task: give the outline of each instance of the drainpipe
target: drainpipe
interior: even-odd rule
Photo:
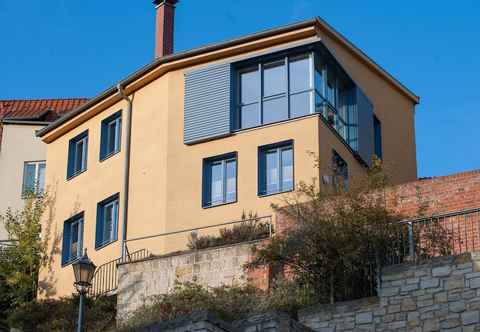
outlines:
[[[118,92],[121,98],[127,102],[126,130],[125,152],[124,165],[123,193],[122,216],[123,216],[122,231],[121,252],[122,262],[125,258],[126,254],[126,245],[127,229],[128,207],[129,201],[130,159],[131,132],[132,110],[132,100],[126,96],[123,88],[120,82],[117,86]]]

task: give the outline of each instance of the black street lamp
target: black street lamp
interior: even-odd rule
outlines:
[[[92,281],[96,267],[91,260],[87,257],[87,250],[85,249],[84,255],[78,260],[72,264],[74,272],[75,278],[75,286],[80,295],[78,322],[77,328],[77,332],[83,332],[84,303],[84,298],[88,291],[91,286]]]

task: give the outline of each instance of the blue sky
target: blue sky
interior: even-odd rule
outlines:
[[[317,16],[322,17],[404,84],[422,98],[416,114],[417,153],[419,176],[443,175],[480,167],[480,150],[476,132],[480,119],[480,86],[478,79],[480,72],[480,0],[435,1],[404,0],[400,2],[380,0],[365,1],[277,0],[246,1],[236,0],[181,0],[176,12],[175,50],[180,51]],[[32,0],[27,2],[15,0],[0,0],[0,98],[33,98],[93,96],[152,60],[154,44],[154,9],[150,0]]]

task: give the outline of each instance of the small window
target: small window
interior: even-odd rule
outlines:
[[[64,222],[63,238],[62,259],[62,266],[70,263],[81,257],[83,248],[83,223],[84,221],[83,212],[75,216]]]
[[[88,141],[88,130],[79,135],[74,138],[70,140],[69,144],[68,167],[67,174],[67,178],[71,178],[86,170],[87,168]]]
[[[120,151],[121,139],[121,110],[102,121],[101,126],[101,137],[100,156],[100,160],[103,160],[114,154],[118,153]]]
[[[382,134],[381,123],[378,118],[374,115],[374,143],[375,155],[380,159],[384,158],[383,157],[382,148]]]
[[[44,192],[45,182],[45,168],[46,166],[45,161],[39,161],[37,162],[25,162],[24,167],[23,177],[22,196],[26,196],[30,194],[39,195]]]
[[[204,159],[203,168],[203,198],[202,203],[203,207],[207,207],[234,202],[237,200],[237,157],[235,153],[221,156]]]
[[[265,146],[259,148],[259,188],[258,192],[259,196],[289,191],[293,190],[294,185],[293,174],[293,144],[291,140],[283,143]]]
[[[112,196],[101,202],[97,206],[97,218],[96,227],[95,248],[98,249],[107,245],[117,240],[118,225],[119,213],[119,196],[120,195],[116,194]]]
[[[335,186],[339,187],[343,190],[347,191],[349,186],[348,164],[345,161],[334,149],[333,151],[332,161],[333,177],[333,182]]]

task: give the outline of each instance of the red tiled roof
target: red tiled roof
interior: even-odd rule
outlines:
[[[43,118],[50,110],[51,116],[44,121],[52,121],[57,117],[79,106],[89,100],[85,98],[69,98],[67,99],[36,99],[14,100],[0,100],[0,119],[6,119],[4,118],[20,120],[24,119],[37,120],[43,120]],[[51,118],[53,114],[53,119]]]
[[[89,99],[85,98],[67,98],[63,99],[36,99],[14,100],[0,100],[0,144],[1,146],[2,134],[2,125],[1,121],[5,119],[14,120],[26,120],[52,122],[62,115],[85,103]]]

